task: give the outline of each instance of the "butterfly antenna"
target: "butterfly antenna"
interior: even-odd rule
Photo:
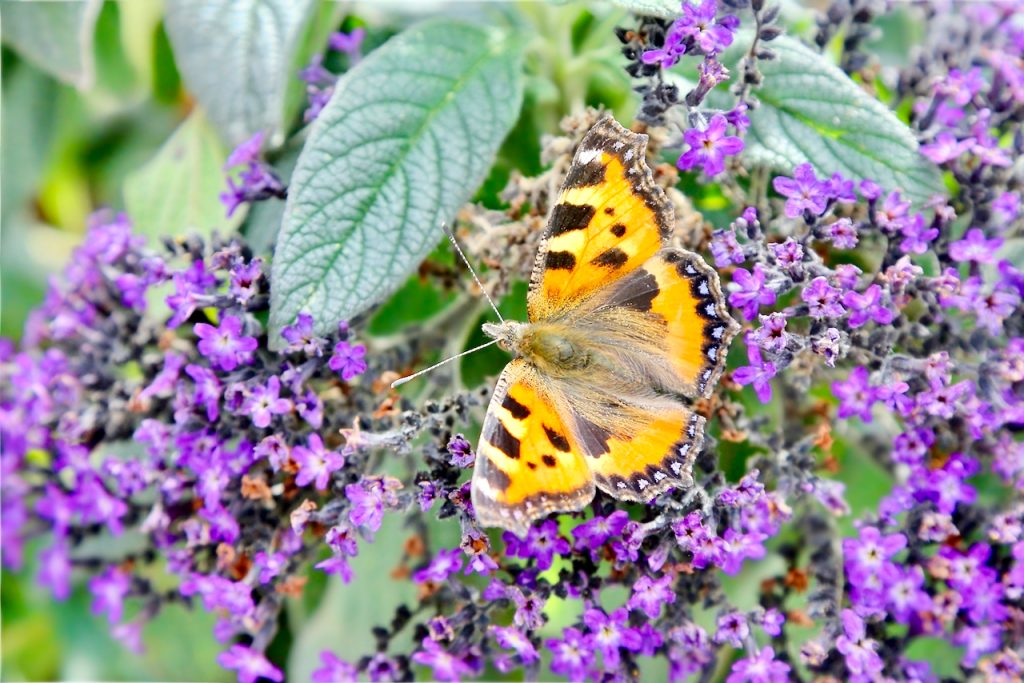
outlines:
[[[458,243],[453,233],[447,224],[442,224],[442,228],[451,243],[467,267],[475,282],[485,298],[500,321],[504,323],[504,319],[486,290],[479,279],[471,264]]]
[[[395,388],[401,385],[433,370],[452,361],[497,343],[498,339],[494,339],[488,342],[471,349],[464,351],[408,376],[398,379],[391,384],[391,388]]]

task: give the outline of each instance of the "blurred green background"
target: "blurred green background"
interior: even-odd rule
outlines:
[[[95,2],[95,27],[86,38],[53,16],[36,23],[12,15],[9,2],[0,3],[2,106],[0,229],[0,335],[17,339],[28,311],[41,301],[48,276],[59,270],[84,231],[88,215],[98,207],[125,208],[126,194],[159,190],[161,149],[176,134],[186,141],[188,168],[204,180],[190,190],[196,213],[219,215],[220,167],[227,149],[201,116],[183,84],[164,25],[162,2],[145,0]],[[635,105],[610,28],[627,19],[624,11],[605,4],[557,6],[533,2],[513,7],[487,3],[387,3],[386,8],[321,2],[299,50],[301,63],[322,49],[327,32],[364,24],[370,28],[369,48],[426,11],[471,16],[523,26],[536,37],[527,59],[529,81],[522,115],[477,199],[488,206],[499,207],[498,195],[512,169],[537,174],[540,133],[556,132],[557,120],[580,103],[602,104],[628,119]],[[89,595],[80,586],[67,603],[56,603],[32,581],[35,544],[26,549],[26,568],[16,575],[4,571],[1,584],[2,680],[234,680],[213,661],[223,647],[212,639],[213,616],[172,606],[144,630],[145,653],[138,656],[123,649],[108,635],[105,621],[89,615]],[[413,599],[413,586],[388,577],[399,558],[406,534],[395,519],[388,520],[376,543],[353,563],[357,583],[347,588],[312,573],[304,599],[292,601],[269,656],[296,680],[307,680],[323,647],[353,659],[374,649],[369,628],[386,620],[399,602]],[[839,433],[835,450],[854,516],[874,506],[891,484],[883,471],[847,446]],[[449,301],[413,280],[380,310],[369,331],[387,335]],[[758,579],[779,571],[780,565],[766,561],[728,583],[739,604],[753,607]],[[731,215],[717,189],[688,184],[685,188],[708,218],[718,221]],[[466,361],[463,378],[469,385],[493,374],[506,359],[492,349]],[[740,475],[751,449],[731,444],[722,450],[723,467],[732,479]],[[553,636],[574,617],[574,608],[552,603],[548,630]],[[292,131],[301,127],[302,85],[294,78],[288,113]],[[433,538],[448,547],[458,542],[458,530],[440,523]],[[241,224],[218,218],[221,230],[263,225],[253,211]],[[521,310],[525,294],[517,287],[502,306]],[[251,235],[252,240],[267,240],[267,234]],[[444,247],[434,257],[449,258]],[[663,669],[649,674],[664,679]]]

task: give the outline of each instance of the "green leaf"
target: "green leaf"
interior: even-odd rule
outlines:
[[[177,236],[196,231],[207,236],[215,228],[233,228],[239,221],[225,219],[225,208],[218,198],[219,191],[226,186],[222,166],[227,156],[215,132],[197,107],[147,164],[126,178],[124,185],[125,206],[139,233],[155,239],[167,236]]]
[[[794,38],[783,36],[769,44],[779,59],[759,64],[764,77],[763,85],[754,91],[762,106],[749,113],[751,125],[746,138],[745,156],[752,162],[766,165],[787,173],[800,163],[810,162],[820,176],[838,172],[855,179],[872,179],[888,190],[900,190],[904,196],[920,203],[943,190],[940,173],[928,159],[921,155],[914,134],[886,106],[865,92],[836,66]],[[735,42],[745,50],[750,44],[750,33],[741,33]]]
[[[485,178],[500,144],[516,120],[523,94],[520,43],[492,30],[446,20],[433,20],[413,27],[395,37],[339,79],[333,97],[313,125],[294,172],[274,260],[270,324],[272,343],[280,338],[278,332],[302,311],[312,313],[321,334],[368,308],[399,287],[441,236],[440,224],[449,220]]]
[[[666,19],[673,19],[678,18],[681,14],[681,4],[680,0],[612,0],[614,4],[624,8],[638,15],[659,17]]]
[[[84,2],[5,2],[0,5],[0,21],[3,27],[3,42],[27,60],[64,82],[86,91],[92,86],[95,76],[93,49],[94,28],[102,3],[98,0],[88,0]]]
[[[283,141],[285,99],[288,81],[293,77],[293,58],[311,13],[314,0],[167,0],[166,25],[180,71],[187,87],[203,105],[213,123],[232,147],[260,130],[268,132],[272,147]]]

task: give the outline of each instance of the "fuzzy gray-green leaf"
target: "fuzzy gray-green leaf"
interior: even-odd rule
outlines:
[[[311,13],[314,0],[167,0],[166,27],[173,46],[177,63],[186,84],[206,110],[211,121],[232,147],[260,130],[268,133],[273,147],[283,139],[286,91],[289,80],[295,77],[293,59]]]
[[[0,2],[0,20],[3,30],[3,42],[23,57],[57,78],[82,90],[90,89],[95,79],[95,71],[93,50],[95,25],[102,4],[101,0],[86,0],[77,2]]]
[[[280,329],[304,311],[312,314],[321,333],[334,329],[338,322],[359,314],[397,288],[432,248],[441,235],[440,223],[452,220],[459,206],[466,202],[485,177],[498,148],[518,116],[522,95],[521,43],[487,28],[445,20],[434,20],[412,27],[387,43],[339,79],[333,96],[315,122],[293,174],[284,220],[274,255],[271,312],[271,343],[277,343]]]
[[[839,69],[821,55],[792,38],[783,36],[770,43],[779,59],[761,63],[764,84],[754,92],[762,105],[749,114],[751,126],[746,138],[745,156],[755,162],[768,165],[782,172],[791,172],[795,165],[809,161],[819,174],[831,175],[834,171],[855,179],[872,179],[888,190],[900,190],[903,195],[919,203],[944,190],[938,169],[921,154],[913,134],[886,106],[868,94]],[[749,44],[749,34],[740,34],[736,43],[745,49]]]

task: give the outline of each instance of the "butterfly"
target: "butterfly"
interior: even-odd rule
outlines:
[[[498,526],[524,536],[533,521],[554,511],[579,511],[593,499],[595,487],[626,501],[648,501],[671,487],[692,487],[692,465],[702,446],[705,419],[694,411],[691,400],[710,395],[724,368],[728,345],[740,328],[728,314],[717,274],[699,255],[669,245],[675,211],[662,189],[656,185],[645,158],[648,136],[625,129],[608,115],[593,126],[579,145],[540,242],[528,290],[528,322],[486,323],[483,331],[514,356],[499,377],[482,426],[471,489],[477,520],[485,526]]]

